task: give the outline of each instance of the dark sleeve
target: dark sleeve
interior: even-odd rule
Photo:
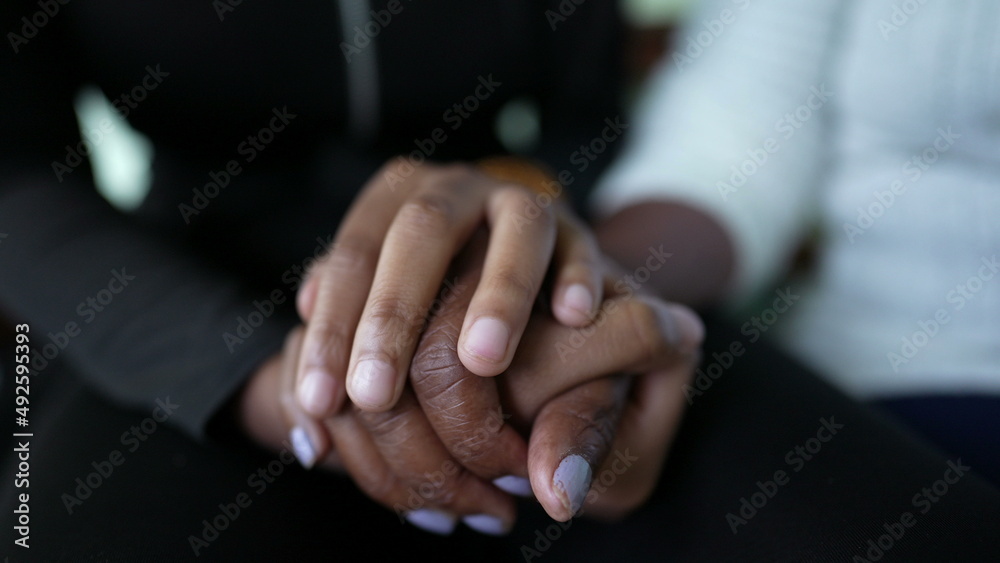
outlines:
[[[577,209],[583,211],[585,201],[598,174],[612,161],[624,129],[621,113],[622,87],[622,28],[618,2],[607,0],[590,0],[581,4],[556,0],[544,1],[545,10],[540,22],[546,50],[544,88],[540,95],[542,110],[542,142],[535,156],[550,167],[557,175],[561,172],[573,181],[566,188]]]
[[[73,168],[74,159],[67,160],[67,146],[75,147],[81,140],[71,102],[80,81],[73,74],[72,47],[64,44],[57,16],[24,43],[8,33],[0,73],[0,308],[31,326],[35,377],[45,377],[45,366],[56,357],[67,361],[103,394],[124,405],[151,411],[159,398],[179,406],[168,421],[196,437],[202,436],[211,417],[265,357],[277,351],[292,320],[276,312],[259,325],[242,330],[243,342],[224,339],[227,333],[239,337],[236,324],[254,311],[254,301],[268,297],[243,293],[240,284],[198,261],[172,241],[160,239],[114,209],[95,191],[86,161]],[[5,1],[0,9],[0,29],[20,35],[21,19],[38,11],[37,3]]]

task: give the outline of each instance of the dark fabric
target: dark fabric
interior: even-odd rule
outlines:
[[[604,120],[618,116],[619,25],[614,1],[592,0],[573,8],[573,15],[551,27],[544,13],[559,3],[521,0],[403,2],[370,1],[378,27],[342,34],[337,1],[311,0],[290,5],[271,2],[232,2],[11,0],[0,3],[0,26],[8,43],[0,52],[0,225],[0,309],[18,321],[30,321],[39,349],[51,342],[101,394],[126,405],[146,409],[168,394],[187,407],[169,421],[195,436],[254,367],[279,347],[295,315],[290,306],[304,266],[324,250],[360,185],[389,157],[423,148],[437,160],[475,159],[503,151],[494,131],[497,115],[510,99],[530,99],[540,108],[541,140],[534,153],[555,171],[572,170],[571,197],[581,202],[594,176],[610,161],[610,150],[581,171],[572,154],[602,132]],[[117,212],[94,191],[72,104],[80,85],[97,85],[127,120],[151,139],[155,149],[153,189],[139,210],[127,216]],[[373,138],[362,142],[348,131],[348,63],[344,47],[375,50],[377,62],[379,124]],[[485,82],[494,90],[465,115],[454,111]],[[121,292],[106,293],[116,274],[134,277]],[[272,123],[283,130],[260,136],[259,150],[247,141]],[[425,144],[438,127],[448,135],[443,144]],[[86,301],[102,293],[114,299],[96,308]],[[45,377],[47,357],[35,361],[37,377]],[[252,334],[237,342],[224,336],[241,329]],[[223,174],[231,160],[237,164],[230,178]]]
[[[995,485],[1000,485],[1000,398],[991,396],[963,395],[951,396],[928,395],[879,400],[877,406],[904,423],[936,446],[953,455],[961,455],[964,460]]]
[[[628,519],[613,526],[578,518],[563,530],[528,501],[522,502],[518,526],[508,539],[494,539],[460,528],[452,538],[438,538],[401,524],[394,514],[367,501],[345,478],[300,469],[236,445],[227,450],[205,448],[162,424],[131,453],[120,435],[152,412],[117,410],[81,387],[61,368],[54,368],[43,380],[51,392],[34,409],[43,416],[31,445],[31,549],[5,548],[14,561],[177,561],[196,559],[188,537],[204,533],[203,520],[218,520],[225,528],[197,557],[209,561],[413,560],[424,561],[848,561],[994,561],[1000,554],[1000,492],[970,471],[940,492],[950,464],[966,463],[934,449],[870,407],[851,401],[761,342],[751,346],[690,406],[657,491],[648,504]],[[125,459],[69,516],[60,495],[75,494],[76,478],[84,480],[117,448]],[[739,514],[742,500],[760,491],[758,481],[773,494],[734,534],[726,514]],[[710,325],[705,357],[728,350],[732,342],[742,338],[737,332]],[[809,448],[825,421],[841,427],[806,460],[794,448]],[[252,502],[229,524],[218,505],[232,504],[241,492]],[[270,465],[274,479],[264,490],[250,477]],[[4,487],[0,512],[12,514],[11,488]],[[778,470],[788,473],[787,484],[770,486]],[[912,514],[911,528],[898,524],[906,511]],[[8,483],[12,469],[8,453],[3,478]]]

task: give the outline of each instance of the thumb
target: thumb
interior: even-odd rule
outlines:
[[[533,426],[529,444],[528,467],[532,488],[536,497],[550,516],[559,521],[566,521],[579,513],[588,494],[595,470],[601,467],[614,441],[632,378],[617,376],[592,381],[574,388],[553,399],[542,408]]]

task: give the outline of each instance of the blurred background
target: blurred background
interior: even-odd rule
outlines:
[[[151,183],[150,166],[152,159],[152,144],[140,133],[129,127],[127,122],[121,120],[94,148],[90,156],[96,185],[103,196],[120,209],[127,211],[135,209],[142,201]],[[624,18],[628,26],[628,43],[625,65],[633,93],[668,46],[670,33],[680,18],[699,0],[624,0],[621,4]],[[99,124],[105,119],[117,122],[116,112],[104,94],[97,87],[88,87],[80,92],[75,104],[81,130],[99,129]],[[537,116],[533,115],[530,108],[511,107],[509,111],[502,112],[496,125],[498,134],[508,145],[531,142],[530,136],[538,130]]]

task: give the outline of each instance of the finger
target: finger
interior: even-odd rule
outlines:
[[[602,272],[605,271],[602,255],[595,239],[588,228],[584,226],[580,220],[567,213],[559,213],[559,226],[553,265],[556,273],[552,291],[552,312],[556,319],[567,326],[580,327],[589,324],[596,313],[597,305],[603,301],[603,293]]]
[[[304,328],[298,327],[291,331],[286,339],[282,354],[281,380],[273,393],[281,397],[279,402],[283,417],[289,429],[288,440],[296,457],[304,467],[311,468],[320,460],[330,455],[331,441],[322,425],[303,412],[295,397],[295,372],[298,361],[298,354],[304,338]]]
[[[454,458],[464,467],[474,474],[513,494],[529,496],[531,492],[527,479],[527,443],[505,420],[511,416],[502,410],[496,383],[493,378],[482,378],[468,371],[459,360],[455,345],[459,331],[457,325],[432,321],[432,325],[423,339],[414,359],[410,378],[422,409],[437,435]]]
[[[464,303],[455,303],[436,315],[420,343],[411,368],[410,381],[424,413],[437,435],[454,458],[464,467],[479,477],[491,481],[498,487],[508,492],[522,496],[531,496],[531,491],[527,479],[527,445],[522,437],[505,421],[510,415],[502,410],[496,382],[493,378],[482,378],[468,371],[460,361],[455,346],[459,332],[458,325],[465,309]]]
[[[618,431],[611,451],[594,477],[594,485],[586,501],[586,513],[590,516],[607,519],[620,519],[643,504],[654,491],[684,411],[683,383],[688,382],[695,363],[690,363],[676,370],[652,372],[636,377],[618,427]]]
[[[400,197],[386,186],[383,177],[394,170],[398,163],[389,164],[365,187],[338,231],[333,245],[314,267],[304,288],[315,294],[303,293],[297,303],[301,315],[309,320],[296,376],[297,398],[304,410],[315,417],[325,417],[338,410],[345,397],[344,381],[356,328],[371,286],[383,238],[399,206]]]
[[[495,535],[505,534],[512,527],[515,516],[514,504],[509,496],[464,469],[453,459],[435,434],[412,394],[407,390],[393,409],[383,412],[357,411],[357,418],[361,420],[389,469],[406,489],[406,501],[402,506],[408,514],[421,509],[430,508],[458,515],[468,524],[479,531]]]
[[[426,322],[428,312],[440,288],[449,264],[483,218],[483,208],[487,192],[485,179],[462,168],[454,168],[428,178],[398,211],[385,239],[371,290],[357,329],[347,377],[347,391],[354,403],[363,410],[379,411],[392,408],[401,393],[416,344]]]
[[[505,421],[510,415],[502,411],[495,379],[480,377],[468,371],[460,361],[456,347],[461,325],[473,293],[465,290],[478,284],[488,239],[485,229],[479,229],[456,261],[453,271],[455,275],[455,290],[450,297],[438,303],[415,353],[409,376],[411,386],[428,421],[453,458],[478,477],[491,481],[500,489],[519,496],[532,496],[527,476],[527,445],[519,433]]]
[[[582,328],[565,327],[537,314],[525,335],[533,344],[519,351],[517,360],[506,373],[501,388],[501,402],[517,415],[532,420],[542,405],[569,389],[588,381],[615,373],[639,373],[683,364],[696,354],[703,335],[702,323],[689,309],[644,296],[621,296],[605,300],[592,325]]]
[[[536,298],[550,263],[555,242],[556,225],[553,210],[535,205],[530,191],[520,187],[511,187],[491,191],[487,205],[487,215],[491,230],[488,252],[482,278],[470,304],[464,322],[458,350],[463,364],[471,371],[482,376],[492,376],[503,372],[509,365],[529,319]],[[525,209],[534,209],[538,212],[529,218],[525,215]]]
[[[302,321],[307,322],[310,320],[315,303],[318,287],[318,279],[310,272],[305,281],[300,288],[296,295],[296,308]]]
[[[619,376],[595,380],[575,388],[555,398],[544,406],[535,421],[530,441],[528,467],[536,497],[550,516],[559,521],[567,521],[580,511],[590,489],[594,470],[603,464],[615,438],[618,423],[629,387],[629,378]]]
[[[333,437],[336,450],[343,452],[342,458],[344,467],[358,488],[371,499],[395,511],[401,523],[408,522],[426,531],[441,535],[450,535],[457,524],[457,516],[451,512],[421,505],[413,509],[407,508],[407,493],[404,484],[389,467],[375,443],[360,420],[355,416],[356,412],[352,410],[326,420],[325,426]]]

